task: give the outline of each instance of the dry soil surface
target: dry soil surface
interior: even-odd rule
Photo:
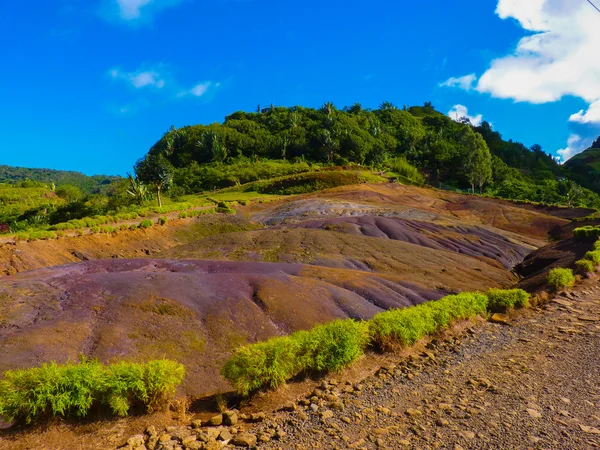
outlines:
[[[600,449],[600,288],[597,282],[588,281],[582,289],[572,295],[556,297],[541,309],[520,315],[510,325],[486,324],[472,328],[463,336],[447,342],[431,343],[421,356],[382,368],[373,376],[359,383],[348,384],[339,380],[327,380],[321,387],[295,403],[294,412],[279,412],[269,420],[248,429],[259,438],[259,448],[272,449],[339,448],[370,449],[385,448],[436,449]]]

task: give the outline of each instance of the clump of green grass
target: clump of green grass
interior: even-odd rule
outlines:
[[[148,219],[144,219],[146,220],[142,220],[139,225],[139,228],[143,228],[145,229],[149,228],[153,226],[153,224],[152,220]]]
[[[586,253],[583,259],[591,261],[595,266],[599,266],[600,264],[600,250],[593,250],[595,251],[590,251]]]
[[[158,224],[162,226],[166,225],[167,221],[168,223],[168,218],[166,217],[159,217],[158,220]]]
[[[381,349],[390,350],[400,346],[410,346],[428,334],[432,334],[447,326],[453,321],[486,314],[488,301],[485,295],[477,293],[460,293],[462,294],[448,296],[438,301],[425,303],[414,307],[387,311],[378,314],[369,322],[370,332],[374,344]]]
[[[591,261],[586,259],[582,259],[575,262],[576,269],[577,273],[581,274],[586,276],[594,272],[595,270],[596,265]]]
[[[424,184],[425,180],[422,174],[418,170],[417,168],[412,165],[407,161],[406,157],[402,156],[391,160],[390,165],[391,170],[398,175],[402,179],[407,180],[409,183],[421,186]]]
[[[183,380],[186,371],[181,364],[167,360],[152,361],[144,364],[122,362],[112,365],[104,365],[96,361],[83,361],[77,364],[72,363],[61,365],[52,363],[36,368],[8,371],[4,373],[0,383],[0,415],[9,421],[16,420],[28,423],[44,418],[58,416],[65,417],[69,416],[84,417],[94,408],[106,404],[115,415],[126,416],[132,406],[144,406],[150,410],[165,407],[174,396],[176,388]]]
[[[573,230],[573,234],[576,239],[581,240],[595,240],[600,238],[600,227],[591,226],[587,225],[589,226],[580,227]]]
[[[558,290],[564,288],[573,286],[575,282],[575,278],[571,269],[565,268],[555,268],[550,271],[547,278],[547,284],[555,290]]]
[[[529,305],[530,294],[523,290],[519,289],[504,290],[498,289],[491,289],[486,294],[488,298],[488,310],[491,312],[504,312],[511,309],[528,307]]]

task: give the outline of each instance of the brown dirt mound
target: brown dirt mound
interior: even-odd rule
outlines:
[[[375,216],[362,216],[358,217],[325,219],[300,223],[289,226],[313,229],[322,229],[379,238],[398,240],[433,249],[439,250],[443,249],[475,257],[486,257],[500,262],[505,268],[510,269],[523,260],[525,256],[531,252],[531,247],[527,247],[511,241],[504,236],[479,227],[463,226],[447,226],[419,221]]]
[[[288,333],[338,318],[366,319],[385,309],[408,306],[439,298],[443,293],[407,282],[397,276],[292,264],[233,262],[146,260],[89,261],[27,272],[0,279],[0,371],[15,368],[37,366],[44,362],[74,360],[81,354],[108,362],[121,359],[140,360],[166,357],[182,362],[188,371],[184,388],[186,394],[197,397],[229,388],[218,372],[224,361],[238,345]]]
[[[495,260],[481,256],[475,257],[447,250],[438,246],[434,248],[387,238],[376,238],[309,228],[278,229],[269,229],[207,237],[189,244],[170,249],[155,256],[170,259],[207,259],[299,263],[330,267],[394,274],[411,283],[416,283],[426,287],[448,291],[483,290],[493,286],[509,286],[518,279]]]

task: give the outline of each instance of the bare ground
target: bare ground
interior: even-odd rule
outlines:
[[[298,401],[296,412],[279,412],[264,423],[250,427],[249,431],[266,440],[259,448],[272,449],[341,448],[374,449],[378,448],[445,449],[600,449],[600,289],[595,281],[588,281],[569,298],[558,297],[539,310],[524,312],[508,326],[489,323],[469,329],[464,336],[428,346],[427,354],[389,364],[370,377],[356,384],[333,379]]]

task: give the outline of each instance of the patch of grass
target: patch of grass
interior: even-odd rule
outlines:
[[[273,338],[267,341],[240,347],[222,368],[222,375],[229,380],[240,394],[246,395],[263,388],[274,388],[303,372],[317,372],[338,371],[349,365],[363,354],[366,347],[370,345],[385,349],[411,345],[426,335],[434,333],[447,326],[453,321],[486,314],[488,301],[485,295],[477,293],[465,293],[446,297],[440,300],[419,305],[414,307],[383,312],[366,322],[357,322],[351,319],[339,320],[304,331],[296,332],[290,336]]]
[[[149,228],[153,226],[153,224],[152,220],[148,219],[144,219],[146,220],[142,220],[139,225],[139,228],[143,228],[145,229]]]
[[[491,289],[485,294],[488,298],[488,310],[492,312],[504,312],[516,308],[523,308],[529,306],[530,294],[523,290],[519,289],[504,290],[498,289]]]
[[[181,364],[167,360],[152,361],[145,364],[122,362],[108,366],[95,361],[84,360],[77,364],[72,363],[60,365],[53,362],[36,368],[9,371],[4,373],[0,383],[0,415],[9,421],[16,420],[28,423],[44,418],[58,416],[65,417],[70,416],[85,417],[94,408],[106,404],[115,415],[126,416],[132,406],[144,406],[150,410],[165,407],[170,399],[174,396],[176,388],[183,380],[185,371]]]
[[[595,250],[586,253],[583,259],[586,260],[591,261],[595,266],[599,266],[600,264],[600,250]]]
[[[406,157],[402,156],[391,160],[390,165],[391,170],[396,174],[403,180],[407,180],[411,184],[421,186],[425,183],[425,179],[423,175],[419,172],[417,168],[413,166],[407,161]]]
[[[158,220],[158,224],[162,226],[166,225],[167,221],[168,223],[168,218],[166,217],[159,217]]]
[[[547,278],[547,284],[555,290],[559,290],[559,289],[573,286],[575,282],[575,278],[571,269],[565,268],[555,268],[550,271]]]
[[[573,235],[576,239],[581,240],[595,240],[600,238],[600,227],[596,226],[591,226],[587,225],[589,226],[580,227],[573,230]]]
[[[596,265],[591,260],[583,259],[575,262],[576,270],[576,272],[582,275],[586,276],[594,272],[595,270]]]

